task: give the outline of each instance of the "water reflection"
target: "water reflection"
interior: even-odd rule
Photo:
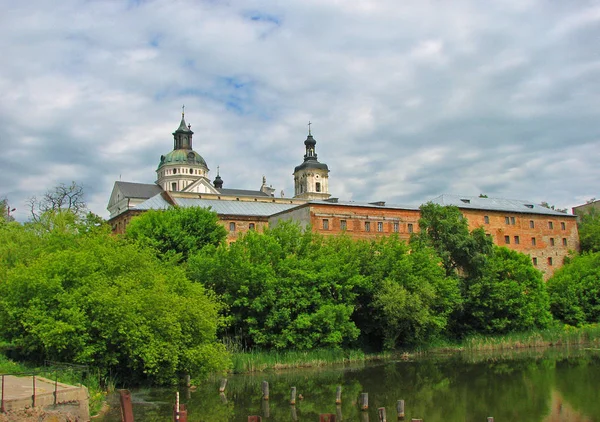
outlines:
[[[246,422],[249,415],[261,415],[264,421],[318,421],[321,413],[336,414],[342,421],[378,421],[377,408],[386,407],[388,421],[397,419],[396,404],[399,399],[405,400],[405,419],[422,418],[428,422],[445,421],[486,421],[487,416],[494,416],[496,421],[589,421],[600,420],[600,402],[597,398],[596,384],[600,376],[600,351],[585,349],[546,349],[483,354],[466,354],[446,356],[430,356],[410,361],[396,361],[357,365],[349,367],[276,372],[230,377],[224,395],[218,392],[220,380],[215,378],[200,385],[192,392],[182,392],[183,401],[188,405],[188,421],[226,422]],[[169,421],[175,390],[158,389],[132,390],[136,421]],[[366,413],[359,410],[359,397],[362,392],[369,392],[369,409]],[[112,410],[100,421],[121,421],[117,402]],[[261,383],[265,380],[269,382],[270,401],[262,400]],[[290,406],[290,387],[297,387],[296,406]],[[336,387],[342,385],[342,404],[336,405]]]

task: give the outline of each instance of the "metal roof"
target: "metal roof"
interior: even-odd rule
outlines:
[[[411,205],[403,205],[393,204],[379,205],[375,203],[358,202],[348,201],[337,201],[337,202],[321,200],[312,200],[308,203],[313,204],[325,205],[340,206],[344,206],[361,207],[368,208],[391,209],[414,210],[419,210],[419,206]]]
[[[182,198],[174,197],[175,204],[182,207],[191,207],[196,206],[206,208],[210,207],[215,212],[220,215],[231,215],[267,217],[272,215],[298,206],[298,204],[287,204],[268,202],[238,201],[192,198]],[[137,210],[162,209],[166,209],[172,206],[159,194],[133,208]]]
[[[573,215],[550,209],[531,201],[497,198],[483,198],[476,196],[466,196],[450,195],[444,194],[432,199],[430,202],[442,205],[450,205],[465,209],[472,209],[496,211],[501,211],[534,214],[540,214],[565,217],[573,217]]]
[[[155,184],[149,184],[126,182],[119,181],[115,182],[115,187],[117,187],[125,197],[134,198],[150,198],[158,193],[162,192],[162,188]]]
[[[235,189],[219,188],[221,189],[217,189],[220,193],[224,195],[239,196],[252,196],[271,197],[267,193],[260,191],[251,190]]]

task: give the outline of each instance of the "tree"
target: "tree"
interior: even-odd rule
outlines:
[[[528,256],[504,247],[494,247],[494,252],[489,258],[481,275],[464,281],[464,309],[461,322],[465,330],[488,334],[501,334],[513,331],[524,331],[537,328],[546,328],[552,319],[549,310],[549,298],[545,288],[541,272],[534,268]]]
[[[134,240],[145,246],[153,248],[158,254],[167,258],[176,255],[179,259],[186,261],[192,255],[207,245],[217,246],[226,239],[226,230],[219,222],[217,214],[207,209],[199,207],[175,207],[165,210],[150,210],[132,219],[126,230],[126,237]]]
[[[572,259],[570,263],[557,270],[547,283],[547,288],[549,293],[552,313],[559,320],[567,324],[576,326],[588,323],[600,323],[600,252],[585,253]]]
[[[560,209],[562,208],[558,208],[553,205],[550,205],[548,202],[544,201],[540,204],[543,207],[554,210],[559,212],[566,213],[567,213],[567,209],[566,208]]]
[[[229,246],[206,247],[188,260],[189,277],[213,290],[227,305],[226,317],[229,323],[226,335],[234,339],[243,347],[259,347],[269,349],[298,349],[305,350],[320,347],[334,348],[349,344],[358,337],[359,331],[351,318],[354,308],[357,286],[364,280],[358,273],[357,263],[353,253],[355,245],[351,239],[344,237],[323,238],[308,230],[303,232],[297,224],[283,223],[262,233],[250,231]]]
[[[593,208],[590,211],[579,216],[578,228],[580,241],[581,252],[600,252],[600,213],[597,209]]]
[[[13,265],[5,271],[0,287],[0,339],[12,344],[17,352],[27,359],[38,361],[46,359],[85,364],[98,368],[102,374],[116,374],[131,383],[145,381],[163,384],[174,382],[181,373],[189,373],[193,376],[202,376],[211,371],[225,369],[229,362],[223,346],[216,341],[219,305],[207,295],[202,286],[187,279],[182,268],[159,260],[152,251],[110,235],[108,231],[78,232],[66,231],[57,236],[70,239],[58,248],[49,248],[46,244],[55,233],[44,234],[36,248],[46,251]],[[58,229],[62,224],[53,224]]]
[[[70,211],[77,215],[84,214],[87,210],[87,205],[85,201],[84,188],[74,181],[69,185],[62,183],[47,191],[40,200],[34,196],[29,199],[29,206],[32,220],[39,221],[41,215],[47,212]]]
[[[493,242],[485,233],[483,229],[476,229],[469,233],[467,220],[462,215],[459,209],[453,206],[442,206],[431,202],[421,206],[421,217],[419,221],[420,232],[411,238],[411,245],[421,243],[431,246],[442,260],[447,276],[455,275],[458,270],[463,276],[476,276],[485,265],[486,256],[492,252]]]

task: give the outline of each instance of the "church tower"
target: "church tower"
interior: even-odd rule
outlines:
[[[209,170],[203,157],[192,149],[192,138],[194,133],[191,129],[191,125],[186,125],[184,112],[183,110],[180,124],[177,130],[173,133],[174,139],[174,146],[172,151],[165,155],[161,156],[159,165],[156,171],[157,175],[157,179],[156,183],[166,191],[177,191],[203,193],[218,193],[208,178],[208,174]]]
[[[304,162],[295,168],[293,175],[294,175],[295,193],[294,198],[313,200],[324,200],[330,197],[328,186],[328,176],[329,170],[327,165],[318,161],[315,149],[316,142],[312,135],[310,127],[311,123],[309,121],[309,131],[307,139],[304,142],[306,151],[304,157]]]

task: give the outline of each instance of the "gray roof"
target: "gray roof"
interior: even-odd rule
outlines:
[[[196,206],[206,208],[210,207],[215,212],[220,215],[231,215],[248,216],[267,217],[272,215],[298,206],[298,204],[288,204],[268,202],[238,201],[208,199],[192,198],[182,198],[174,197],[175,204],[182,207],[191,207]],[[136,206],[132,209],[138,210],[161,209],[166,209],[172,206],[159,194]]]
[[[249,190],[238,189],[234,189],[220,188],[222,189],[217,189],[220,193],[224,195],[239,196],[260,196],[269,197],[271,196],[266,193],[261,191]]]
[[[536,214],[540,214],[565,217],[573,217],[573,215],[550,209],[530,201],[509,199],[497,198],[483,198],[476,196],[466,196],[450,195],[444,194],[431,200],[430,202],[442,205],[450,205],[465,209],[472,209],[521,213]]]
[[[114,183],[119,189],[124,196],[130,198],[150,198],[158,193],[162,192],[162,188],[155,184],[149,184],[126,182],[118,181]]]
[[[325,205],[340,206],[344,206],[361,207],[370,208],[391,209],[414,210],[419,210],[419,206],[411,205],[405,205],[391,204],[379,205],[375,203],[358,202],[348,201],[341,201],[333,202],[335,201],[317,200],[312,200],[308,203],[313,204]]]

